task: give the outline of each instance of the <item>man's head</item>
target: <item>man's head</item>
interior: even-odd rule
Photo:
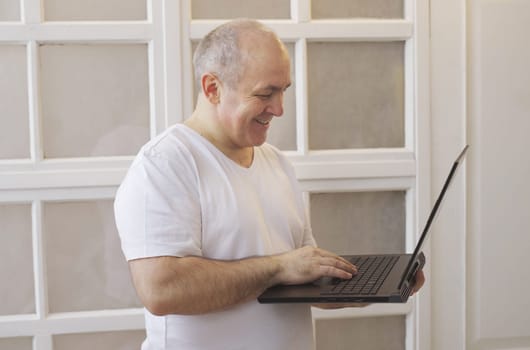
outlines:
[[[208,101],[209,109],[213,117],[209,119],[218,131],[215,136],[217,140],[222,139],[226,147],[241,148],[259,145],[265,141],[270,122],[274,117],[283,115],[283,92],[291,85],[290,72],[290,59],[286,48],[273,31],[254,20],[235,20],[222,25],[207,35],[199,45],[194,56],[195,72],[204,101]]]
[[[234,88],[243,74],[243,70],[252,54],[245,45],[246,38],[252,37],[256,38],[260,41],[267,36],[276,41],[282,46],[283,45],[274,32],[269,28],[257,21],[246,19],[238,19],[226,23],[214,29],[203,38],[195,50],[193,57],[194,73],[196,82],[196,86],[200,91],[201,83],[201,77],[206,73],[212,73],[216,74],[218,78],[230,87]]]

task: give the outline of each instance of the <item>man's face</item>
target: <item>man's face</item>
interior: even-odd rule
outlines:
[[[288,55],[284,49],[279,47],[276,42],[256,49],[260,52],[252,52],[256,58],[250,59],[240,80],[234,88],[228,88],[226,84],[222,87],[219,109],[220,124],[232,147],[241,148],[260,145],[265,142],[272,119],[283,114],[283,93],[291,85],[290,72],[290,61]]]

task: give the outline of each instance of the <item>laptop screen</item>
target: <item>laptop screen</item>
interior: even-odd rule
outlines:
[[[414,264],[416,261],[426,239],[431,225],[438,211],[447,190],[461,161],[470,145],[466,145],[457,158],[453,164],[440,193],[434,205],[428,218],[420,238],[410,259],[399,284],[400,289],[406,279],[410,274],[416,267]]]

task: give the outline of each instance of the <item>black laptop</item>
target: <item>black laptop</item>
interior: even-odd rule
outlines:
[[[271,287],[258,297],[259,303],[403,303],[407,301],[411,293],[416,272],[425,265],[425,257],[421,250],[432,223],[439,209],[440,205],[460,163],[468,148],[467,144],[455,161],[439,195],[432,209],[420,238],[412,254],[353,255],[343,256],[357,266],[358,272],[351,280],[344,280],[326,277],[311,283],[299,285],[279,285]]]

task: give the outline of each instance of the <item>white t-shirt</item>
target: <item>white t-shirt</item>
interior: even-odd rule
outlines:
[[[146,257],[195,255],[215,259],[233,260],[253,256],[277,254],[307,245],[315,245],[293,169],[279,150],[267,144],[254,148],[254,159],[250,168],[241,167],[227,157],[203,137],[183,124],[176,124],[144,146],[134,161],[117,193],[115,203],[115,216],[124,254],[128,260]],[[142,346],[142,350],[177,349],[253,349],[310,349],[314,348],[310,307],[306,305],[262,305],[253,300],[225,311],[193,316],[170,315],[159,317],[146,312],[147,339]]]

